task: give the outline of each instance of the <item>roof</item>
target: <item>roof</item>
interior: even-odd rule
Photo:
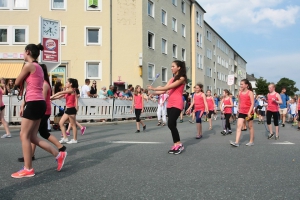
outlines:
[[[248,62],[241,56],[239,56],[241,55],[237,53],[232,46],[227,43],[225,39],[216,32],[204,19],[204,23],[218,35],[231,49],[233,49],[234,52],[241,58],[245,61],[246,64]]]
[[[255,74],[251,74],[251,75],[247,73],[246,75],[246,79],[250,81],[256,81],[256,79],[254,75]]]
[[[3,62],[4,63],[0,63],[0,71],[1,77],[7,78],[11,78],[13,79],[17,78],[21,71],[23,66],[24,62],[9,63]]]
[[[206,12],[203,7],[199,4],[197,0],[191,0],[192,3],[196,3],[196,5],[197,5],[202,9],[205,14]]]

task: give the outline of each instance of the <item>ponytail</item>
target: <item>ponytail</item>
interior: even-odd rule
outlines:
[[[253,91],[252,85],[248,79],[244,79],[240,81],[243,82],[247,85],[247,89],[251,91]]]

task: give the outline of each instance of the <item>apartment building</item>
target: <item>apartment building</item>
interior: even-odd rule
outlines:
[[[8,20],[1,20],[0,25],[0,77],[15,78],[19,73],[23,64],[23,54],[26,43],[39,43],[39,17],[61,20],[61,66],[50,73],[53,83],[59,77],[64,83],[67,77],[77,78],[81,86],[86,78],[96,80],[99,86],[117,85],[121,89],[126,88],[128,84],[139,85],[145,87],[155,79],[156,74],[161,74],[154,84],[154,86],[163,85],[172,77],[171,66],[172,61],[176,59],[186,61],[190,86],[201,81],[206,87],[220,94],[223,88],[227,88],[226,79],[228,74],[236,74],[236,83],[246,71],[246,61],[227,44],[204,20],[205,11],[197,1],[192,0],[78,0],[74,3],[70,0],[0,0],[0,18]],[[234,90],[238,89],[236,84]]]

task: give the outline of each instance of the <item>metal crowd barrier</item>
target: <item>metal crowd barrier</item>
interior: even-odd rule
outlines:
[[[131,112],[132,106],[132,101],[126,100],[110,99],[88,98],[79,98],[78,103],[78,111],[76,117],[77,120],[104,120],[111,119],[109,120],[118,119],[126,119],[135,117],[134,112],[135,111]],[[19,114],[22,101],[19,101],[16,96],[9,96],[3,95],[3,102],[5,106],[5,118],[7,122],[21,122],[21,118]],[[144,101],[144,111],[140,117],[155,117],[157,112],[157,103],[152,101]],[[59,113],[59,108],[53,105],[52,106],[52,112],[49,120],[54,120],[54,116]],[[53,103],[62,108],[65,109],[65,99],[61,99],[53,101]]]

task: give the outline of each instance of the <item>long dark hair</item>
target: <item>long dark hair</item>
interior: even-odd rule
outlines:
[[[77,89],[78,87],[78,83],[77,79],[71,78],[70,79],[69,77],[68,82],[72,84],[72,88],[73,88]]]
[[[248,79],[243,79],[240,81],[245,83],[243,84],[246,84],[248,87],[247,86],[248,90],[253,91],[252,86],[252,85],[249,81]]]
[[[39,43],[38,45],[34,44],[28,44],[25,48],[26,52],[27,50],[30,51],[30,56],[34,59],[36,60],[39,56],[40,55],[40,51],[43,51],[44,49],[43,45],[42,45]]]
[[[230,93],[229,90],[225,89],[223,90],[229,97]]]
[[[48,67],[44,64],[40,64],[40,65],[42,68],[44,75],[44,80],[48,83],[50,88],[51,94],[52,96],[52,92],[50,82],[48,73],[47,68]]]
[[[177,67],[181,67],[180,68],[177,75],[174,78],[173,82],[177,81],[178,80],[182,77],[185,79],[185,83],[187,83],[186,67],[186,65],[184,61],[176,60],[174,60],[173,63],[175,63]]]
[[[203,93],[203,84],[199,83],[198,82],[195,86],[195,87],[198,86],[199,87],[201,92]]]

